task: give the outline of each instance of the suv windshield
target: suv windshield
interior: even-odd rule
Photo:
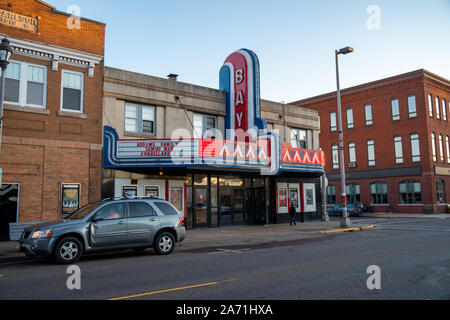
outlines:
[[[99,202],[95,203],[89,204],[81,208],[73,213],[69,216],[64,219],[76,220],[84,218],[85,216],[101,205],[102,205],[102,202]]]

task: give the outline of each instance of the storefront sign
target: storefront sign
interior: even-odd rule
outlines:
[[[259,61],[255,53],[247,49],[241,49],[231,54],[225,61],[224,65],[220,71],[220,89],[225,91],[227,95],[226,104],[226,108],[227,114],[225,124],[226,128],[226,136],[228,140],[235,140],[234,137],[237,136],[240,141],[239,135],[250,135],[255,138],[258,134],[259,130],[267,129],[267,124],[265,120],[261,118],[260,95],[260,78]]]
[[[450,176],[450,168],[448,167],[435,167],[435,171],[436,175],[445,175]]]
[[[4,10],[0,9],[0,24],[1,24],[21,29],[37,33],[38,29],[38,19],[22,15]]]
[[[323,172],[325,161],[323,151],[292,148],[289,143],[280,143],[276,135],[269,135],[261,137],[253,142],[246,142],[212,139],[194,139],[172,140],[165,139],[161,140],[155,139],[144,140],[140,139],[119,139],[116,130],[106,125],[104,131],[104,154],[103,161],[104,168],[137,167],[184,167],[207,166],[230,168],[244,168],[254,170],[260,170],[262,174],[278,174],[280,170],[294,171]]]

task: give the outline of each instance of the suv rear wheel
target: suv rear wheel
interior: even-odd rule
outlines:
[[[156,253],[160,255],[167,255],[172,253],[175,247],[175,239],[173,235],[169,232],[163,232],[159,234],[158,234],[156,238],[155,239],[154,244],[153,246]]]
[[[77,262],[80,258],[83,250],[81,242],[77,238],[73,237],[66,237],[60,240],[59,240],[54,250],[53,257],[58,263],[65,264],[71,264]]]

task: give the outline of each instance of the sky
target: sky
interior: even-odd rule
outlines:
[[[379,0],[329,0],[306,1],[302,0],[130,0],[45,0],[61,11],[67,11],[70,6],[78,6],[83,17],[106,23],[105,65],[164,78],[171,73],[179,74],[178,81],[219,89],[219,71],[228,55],[241,48],[246,48],[255,52],[259,58],[261,70],[261,98],[286,103],[334,91],[336,87],[334,50],[349,46],[354,48],[354,53],[339,56],[341,89],[423,68],[450,80],[450,0]]]

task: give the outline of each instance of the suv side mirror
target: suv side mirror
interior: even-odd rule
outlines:
[[[104,220],[104,218],[102,217],[94,217],[92,220],[92,222],[96,222]]]

